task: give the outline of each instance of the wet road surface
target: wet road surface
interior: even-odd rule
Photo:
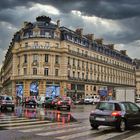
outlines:
[[[99,127],[99,130],[92,130],[89,123],[88,119],[90,111],[96,106],[92,105],[79,105],[74,107],[73,107],[71,111],[69,112],[65,110],[60,111],[41,108],[28,108],[16,107],[15,111],[13,112],[9,110],[2,112],[0,112],[0,140],[54,140],[94,140],[92,139],[99,140],[107,140],[105,139],[112,140],[129,140],[133,139],[138,140],[140,136],[139,131],[140,133],[140,126],[135,126],[130,129],[132,130],[128,130],[122,133],[117,132],[115,128],[109,127],[102,127],[104,126]]]

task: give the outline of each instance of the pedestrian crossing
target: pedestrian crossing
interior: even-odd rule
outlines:
[[[20,133],[27,134],[25,135],[31,134],[35,136],[45,138],[45,139],[50,138],[53,140],[82,140],[80,139],[89,140],[111,140],[111,139],[115,140],[119,139],[120,140],[130,140],[130,138],[139,138],[137,135],[139,134],[139,130],[138,133],[133,133],[130,136],[131,130],[128,130],[122,133],[118,132],[114,128],[110,127],[103,126],[99,127],[99,130],[92,130],[91,127],[87,121],[83,122],[64,123],[62,122],[52,122],[48,120],[32,119],[24,118],[19,118],[15,116],[10,116],[4,117],[6,116],[0,116],[0,130],[4,131],[5,129],[10,130],[15,130]],[[129,137],[128,135],[129,133]]]

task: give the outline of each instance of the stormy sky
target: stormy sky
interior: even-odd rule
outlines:
[[[115,44],[115,48],[119,50],[123,49],[127,50],[127,54],[132,58],[140,58],[140,17],[140,0],[1,0],[0,3],[0,67],[4,58],[5,54],[8,48],[14,33],[20,29],[23,25],[23,22],[26,21],[34,22],[36,17],[42,15],[50,16],[55,23],[58,18],[61,22],[61,26],[65,26],[73,30],[80,27],[84,29],[84,33],[93,33],[96,38],[104,38],[104,44],[111,43]]]

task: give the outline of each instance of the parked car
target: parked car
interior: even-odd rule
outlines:
[[[93,104],[94,100],[91,96],[87,96],[86,98],[85,96],[84,103],[85,104]]]
[[[59,100],[58,101],[56,105],[57,110],[61,110],[59,109],[66,108],[64,109],[70,110],[71,108],[72,103],[72,99],[69,97],[63,97]]]
[[[136,103],[140,103],[140,98],[136,98]]]
[[[45,108],[52,108],[53,106],[53,98],[51,97],[45,97],[45,99],[44,104]]]
[[[0,110],[3,110],[9,107],[13,110],[11,111],[14,111],[15,105],[14,101],[12,96],[4,95],[0,95]]]
[[[117,129],[122,132],[126,130],[129,126],[133,125],[140,124],[140,107],[138,107],[135,103],[124,101],[125,102],[113,101],[103,101],[98,103],[97,102],[96,108],[95,110],[91,112],[89,118],[90,124],[93,129],[97,129],[100,125],[113,126]]]
[[[26,106],[30,107],[34,107],[34,109],[37,105],[37,100],[35,96],[29,96],[31,97],[26,97],[24,103],[25,107],[28,107]]]
[[[80,105],[84,104],[84,99],[77,99],[79,100],[75,100],[74,103],[76,105]]]

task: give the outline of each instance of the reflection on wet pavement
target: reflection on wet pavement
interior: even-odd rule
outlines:
[[[30,119],[48,120],[54,122],[60,122],[64,123],[73,122],[77,120],[71,115],[71,112],[61,111],[54,110],[50,110],[45,108],[25,108],[18,106],[20,107],[16,107],[14,112],[13,112],[9,110],[5,110],[7,111],[0,112],[0,118],[6,119],[9,118],[9,119],[13,117],[24,118],[24,117]]]

